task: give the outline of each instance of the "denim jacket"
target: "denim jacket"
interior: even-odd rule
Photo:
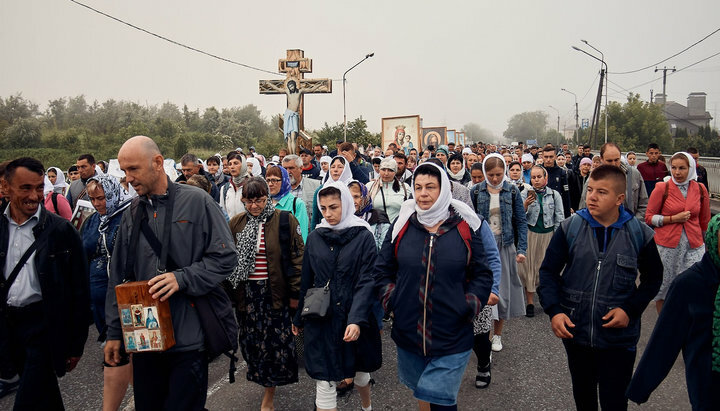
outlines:
[[[516,244],[517,254],[521,254],[525,255],[527,250],[527,221],[522,199],[520,193],[517,187],[505,181],[500,192],[500,207],[502,222],[502,245],[505,246]],[[487,182],[484,181],[475,185],[471,190],[471,198],[475,207],[476,213],[485,219],[489,219],[490,194],[487,190]],[[516,242],[515,235],[518,237]]]
[[[543,214],[543,223],[544,227],[549,227],[553,226],[555,230],[559,227],[561,222],[565,219],[564,214],[563,202],[560,193],[548,187],[546,189],[546,193],[543,197],[543,202],[542,206]],[[528,206],[526,213],[527,225],[532,226],[537,224],[540,208],[540,206],[536,200]],[[521,193],[521,197],[524,203],[528,194],[528,190],[523,190]]]

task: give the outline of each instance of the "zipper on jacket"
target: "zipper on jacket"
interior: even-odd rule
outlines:
[[[597,265],[595,281],[593,289],[592,302],[590,313],[591,318],[590,341],[590,346],[593,347],[594,343],[593,339],[595,326],[594,323],[594,312],[596,301],[596,297],[597,291],[602,260],[600,258]]]
[[[428,256],[425,282],[426,281],[424,294],[423,311],[423,352],[425,356],[427,356],[426,345],[426,329],[427,309],[426,305],[429,282],[429,275],[431,263],[432,253],[434,242],[435,236],[436,235],[432,234],[430,235]]]

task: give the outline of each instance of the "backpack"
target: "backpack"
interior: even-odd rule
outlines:
[[[54,213],[58,215],[60,215],[60,213],[58,207],[58,202],[57,198],[58,194],[53,192],[51,195],[51,199],[54,209]]]
[[[472,254],[472,249],[471,245],[472,241],[472,235],[470,227],[466,221],[462,220],[457,226],[457,228],[464,242],[467,249],[467,264],[469,264],[471,260]],[[406,232],[410,223],[409,219],[402,228],[398,234],[395,240],[394,249],[394,257],[397,258],[398,249],[399,247],[400,241]]]
[[[237,358],[236,354],[238,347],[238,326],[230,299],[226,292],[218,285],[205,295],[189,297],[192,304],[196,309],[203,330],[205,350],[209,362],[222,354],[230,358],[229,373],[229,383],[234,383]],[[149,228],[145,220],[146,230],[140,229],[156,255],[160,256],[162,245]],[[139,223],[137,212],[141,197],[135,197],[132,201],[130,209],[133,224]],[[179,267],[168,253],[166,269],[170,272],[172,267]],[[126,273],[129,268],[126,261]]]
[[[638,219],[633,217],[626,225],[631,237],[631,238],[636,255],[638,255],[644,243],[644,234],[641,223]],[[577,214],[573,214],[570,218],[569,216],[570,221],[566,233],[566,238],[568,245],[568,250],[571,250],[573,245],[582,225],[584,219]]]

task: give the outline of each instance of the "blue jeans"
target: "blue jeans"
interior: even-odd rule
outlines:
[[[456,405],[457,397],[464,372],[466,368],[472,350],[450,355],[424,357],[398,347],[398,375],[401,382],[412,390],[415,398],[432,404],[445,405]]]

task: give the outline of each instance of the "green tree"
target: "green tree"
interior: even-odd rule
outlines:
[[[623,151],[645,151],[649,143],[658,143],[662,152],[671,152],[673,144],[668,125],[662,112],[662,108],[658,105],[640,100],[639,94],[631,94],[623,105],[618,102],[610,102],[607,107],[608,117],[608,141],[617,143]],[[602,144],[600,136],[604,142],[605,116],[602,112],[598,132],[598,140],[593,148],[597,148]]]
[[[39,114],[37,105],[23,98],[21,93],[18,93],[5,99],[0,98],[0,131],[22,119],[25,119],[33,117]]]
[[[510,141],[523,141],[531,139],[539,139],[538,143],[543,143],[542,139],[546,129],[548,114],[542,111],[536,111],[532,112],[525,112],[513,115],[508,121],[508,128],[503,132],[503,136]]]
[[[493,133],[489,130],[482,127],[476,123],[473,122],[466,124],[462,127],[461,131],[465,132],[467,141],[472,142],[490,142],[495,140]]]
[[[34,118],[23,118],[17,120],[3,131],[3,145],[7,148],[40,148],[42,141],[40,122]]]
[[[175,158],[181,158],[184,154],[188,153],[189,149],[187,138],[183,136],[180,136],[176,141],[174,147],[174,152]]]

